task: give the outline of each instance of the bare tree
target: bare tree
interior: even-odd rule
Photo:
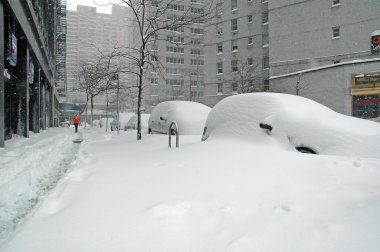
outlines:
[[[145,72],[150,68],[156,69],[160,67],[157,56],[149,51],[149,45],[159,38],[159,32],[163,30],[175,30],[196,23],[204,23],[211,17],[212,2],[200,8],[190,5],[184,7],[180,15],[167,15],[168,11],[175,6],[176,1],[172,0],[155,1],[153,0],[121,0],[121,2],[130,7],[135,25],[136,29],[134,36],[137,40],[135,44],[131,45],[128,49],[129,53],[125,55],[129,63],[126,65],[130,68],[126,71],[136,76],[137,80],[137,113],[138,117],[137,128],[137,140],[141,140],[141,115],[142,97],[144,86],[144,82]],[[177,43],[176,41],[172,41],[170,42]]]
[[[233,84],[231,85],[237,85],[232,89],[236,89],[237,93],[249,93],[259,91],[261,87],[261,82],[262,78],[258,67],[259,63],[253,60],[253,58],[245,59],[240,56],[231,60],[231,74],[226,76],[232,77],[224,80]]]
[[[107,89],[106,83],[104,77],[106,72],[104,66],[100,61],[96,61],[98,62],[92,64],[90,63],[82,63],[79,67],[77,74],[79,84],[75,91],[82,92],[86,94],[86,118],[87,116],[87,111],[88,103],[90,100],[91,118],[91,128],[93,125],[93,102],[95,97],[99,95],[104,93]],[[87,122],[87,117],[86,120]]]

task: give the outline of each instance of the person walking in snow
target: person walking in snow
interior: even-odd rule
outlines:
[[[80,118],[77,113],[76,115],[75,113],[75,117],[74,115],[73,120],[75,128],[75,133],[79,132],[78,131],[78,125],[80,122]]]

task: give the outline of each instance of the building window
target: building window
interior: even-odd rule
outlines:
[[[268,34],[263,34],[262,37],[262,43],[263,47],[269,46],[269,38]]]
[[[202,44],[202,40],[200,39],[191,39],[190,42],[191,45],[201,45]]]
[[[333,27],[332,29],[333,35],[333,39],[340,38],[340,28],[338,25],[337,27]]]
[[[352,116],[362,118],[366,119],[371,118],[376,118],[380,116],[380,107],[378,102],[380,99],[380,95],[378,94],[374,94],[376,95],[356,95],[352,96],[353,107],[352,108]]]
[[[268,69],[269,67],[269,57],[263,57],[263,69]]]
[[[262,13],[262,22],[263,24],[267,24],[269,20],[268,13],[269,12],[266,12]]]
[[[269,80],[264,80],[263,87],[264,87],[264,91],[269,91]]]
[[[150,58],[152,62],[154,62],[158,61],[158,56],[156,55],[150,55]]]
[[[184,64],[184,58],[177,58],[167,57],[166,59],[166,63],[171,64]]]
[[[179,43],[183,44],[185,41],[184,42],[184,37],[172,36],[167,36],[167,41],[173,43],[175,43],[179,44]]]
[[[190,49],[190,54],[193,55],[203,55],[203,50],[199,49]]]
[[[167,52],[182,54],[184,54],[184,49],[183,47],[179,47],[167,46]]]
[[[237,82],[233,82],[232,85],[232,92],[237,92],[238,90],[238,83]]]
[[[217,35],[222,35],[223,33],[223,28],[221,24],[218,24],[216,27],[216,31]]]
[[[218,43],[217,46],[217,52],[218,54],[223,53],[223,43]]]
[[[151,78],[151,84],[154,85],[158,85],[159,84],[158,79],[159,78]]]
[[[238,40],[232,40],[231,43],[231,51],[233,51],[233,52],[238,50]]]
[[[253,37],[248,37],[248,45],[252,45],[253,43]]]
[[[204,34],[204,30],[199,28],[191,28],[190,31],[192,34],[201,34],[199,35]]]
[[[223,92],[223,83],[219,83],[217,87],[217,92],[218,94],[222,94]]]
[[[333,8],[335,6],[339,6],[340,4],[340,0],[333,0],[332,3]]]
[[[191,87],[204,87],[204,81],[202,80],[197,80],[199,81],[195,80],[191,80],[190,83]]]
[[[222,62],[218,62],[217,65],[217,74],[223,74],[223,63]]]
[[[253,64],[253,59],[254,58],[250,57],[247,59],[247,64],[250,66],[254,65]]]
[[[248,23],[252,23],[253,21],[253,16],[252,15],[248,15],[247,18]]]
[[[167,79],[166,82],[167,85],[176,86],[183,86],[184,84],[184,80],[174,79]]]
[[[232,60],[231,63],[231,70],[233,73],[238,72],[238,61],[236,60]]]
[[[231,10],[237,10],[237,0],[231,0]]]
[[[191,59],[190,64],[193,65],[204,65],[204,60],[202,59]]]
[[[231,22],[231,30],[233,31],[237,31],[238,29],[238,20],[236,19],[232,19]]]

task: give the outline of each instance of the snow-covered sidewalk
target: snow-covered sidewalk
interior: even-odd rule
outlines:
[[[136,142],[136,131],[105,133],[103,129],[95,129],[84,132],[85,141],[79,145],[71,144],[71,132],[66,129],[52,129],[30,139],[15,141],[13,151],[11,147],[0,151],[3,174],[17,173],[10,179],[1,180],[1,193],[7,180],[13,195],[1,194],[1,201],[5,198],[11,202],[16,197],[33,192],[33,183],[23,183],[34,179],[19,178],[21,173],[35,174],[27,170],[40,172],[39,163],[61,165],[62,156],[69,156],[71,161],[64,161],[66,169],[48,181],[54,181],[64,174],[54,189],[47,193],[47,188],[36,195],[41,195],[36,207],[11,237],[0,245],[0,251],[82,251],[254,251],[277,252],[289,251],[354,252],[373,252],[379,250],[380,230],[380,160],[353,157],[319,156],[275,150],[250,143],[227,139],[222,139],[200,142],[200,136],[180,137],[181,147],[177,149],[167,147],[168,136],[143,134],[143,141]],[[19,181],[18,186],[11,187],[12,181]],[[39,158],[32,159],[35,152]],[[3,161],[3,157],[9,157],[8,161]],[[52,166],[48,170],[58,170]]]

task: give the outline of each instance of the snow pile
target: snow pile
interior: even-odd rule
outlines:
[[[151,115],[149,119],[149,126],[153,131],[157,131],[163,133],[167,133],[170,125],[172,122],[176,121],[179,129],[180,135],[198,135],[202,134],[204,125],[209,112],[212,109],[204,105],[196,102],[184,101],[167,101],[159,104],[154,108]],[[160,120],[161,117],[166,120]],[[164,125],[163,128],[159,126]]]
[[[263,93],[236,95],[224,99],[213,108],[208,117],[206,123],[207,130],[203,136],[203,140],[208,138],[229,137],[244,139],[253,143],[266,146],[276,146],[284,149],[293,150],[297,147],[310,147],[320,154],[341,155],[350,155],[364,157],[373,157],[380,158],[380,153],[378,149],[380,141],[380,124],[365,120],[347,116],[337,113],[322,105],[306,98],[285,94]],[[274,128],[269,134],[259,127],[260,123],[270,124]]]
[[[7,238],[10,233],[14,230],[16,226],[29,212],[37,203],[39,198],[47,193],[65,173],[70,167],[72,161],[75,160],[78,154],[78,146],[71,141],[73,137],[73,129],[62,128],[48,133],[44,132],[40,134],[31,134],[30,139],[21,138],[15,135],[13,139],[6,142],[6,148],[0,150],[0,240]],[[45,138],[39,139],[40,135]]]

